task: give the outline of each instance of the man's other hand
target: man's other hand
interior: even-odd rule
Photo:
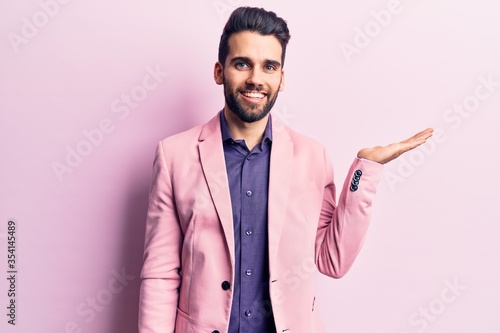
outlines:
[[[384,164],[391,161],[406,152],[413,149],[426,142],[429,137],[432,136],[433,130],[432,128],[428,128],[403,141],[397,143],[393,143],[386,146],[377,146],[373,148],[367,148],[361,149],[358,153],[358,158],[362,158],[377,162],[381,164]]]

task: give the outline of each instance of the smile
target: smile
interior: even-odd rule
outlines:
[[[263,99],[266,95],[267,94],[259,92],[253,91],[244,91],[240,93],[245,97],[253,99]]]

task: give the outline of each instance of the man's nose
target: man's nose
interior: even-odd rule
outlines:
[[[258,86],[262,86],[264,82],[263,77],[264,73],[259,69],[257,68],[253,68],[249,73],[249,75],[246,81],[247,84],[250,85]]]

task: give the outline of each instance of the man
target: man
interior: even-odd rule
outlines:
[[[362,245],[369,222],[371,206],[382,171],[382,164],[423,143],[433,133],[430,128],[405,141],[387,146],[362,149],[350,168],[337,203],[330,158],[323,146],[277,122],[269,113],[278,95],[284,88],[284,65],[286,46],[290,37],[286,22],[272,13],[259,8],[236,8],[225,26],[219,46],[219,58],[214,69],[215,83],[224,86],[225,104],[223,110],[207,123],[161,141],[157,148],[148,210],[140,302],[139,333],[189,332],[236,333],[298,332],[302,333],[323,332],[315,304],[313,269],[335,278],[343,276],[350,268]]]

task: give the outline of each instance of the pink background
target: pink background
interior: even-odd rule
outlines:
[[[356,152],[362,147],[388,144],[428,127],[439,129],[433,140],[423,147],[387,165],[376,200],[371,228],[364,247],[350,273],[339,281],[318,276],[318,297],[328,333],[500,332],[499,203],[498,186],[500,123],[500,5],[492,1],[431,1],[427,0],[375,1],[312,1],[306,2],[241,0],[191,1],[13,1],[0,1],[0,249],[0,319],[1,332],[84,333],[135,333],[144,226],[154,147],[160,139],[210,119],[223,105],[222,89],[213,82],[212,75],[220,34],[231,9],[240,5],[264,6],[288,20],[292,38],[287,52],[285,88],[272,113],[292,127],[324,143],[332,155],[339,186]],[[8,219],[15,219],[18,226],[17,326],[7,325],[6,236]],[[81,155],[65,160],[72,149]],[[121,282],[114,277],[122,274],[129,277]],[[53,165],[67,166],[56,173]],[[131,94],[129,105],[123,100]]]

